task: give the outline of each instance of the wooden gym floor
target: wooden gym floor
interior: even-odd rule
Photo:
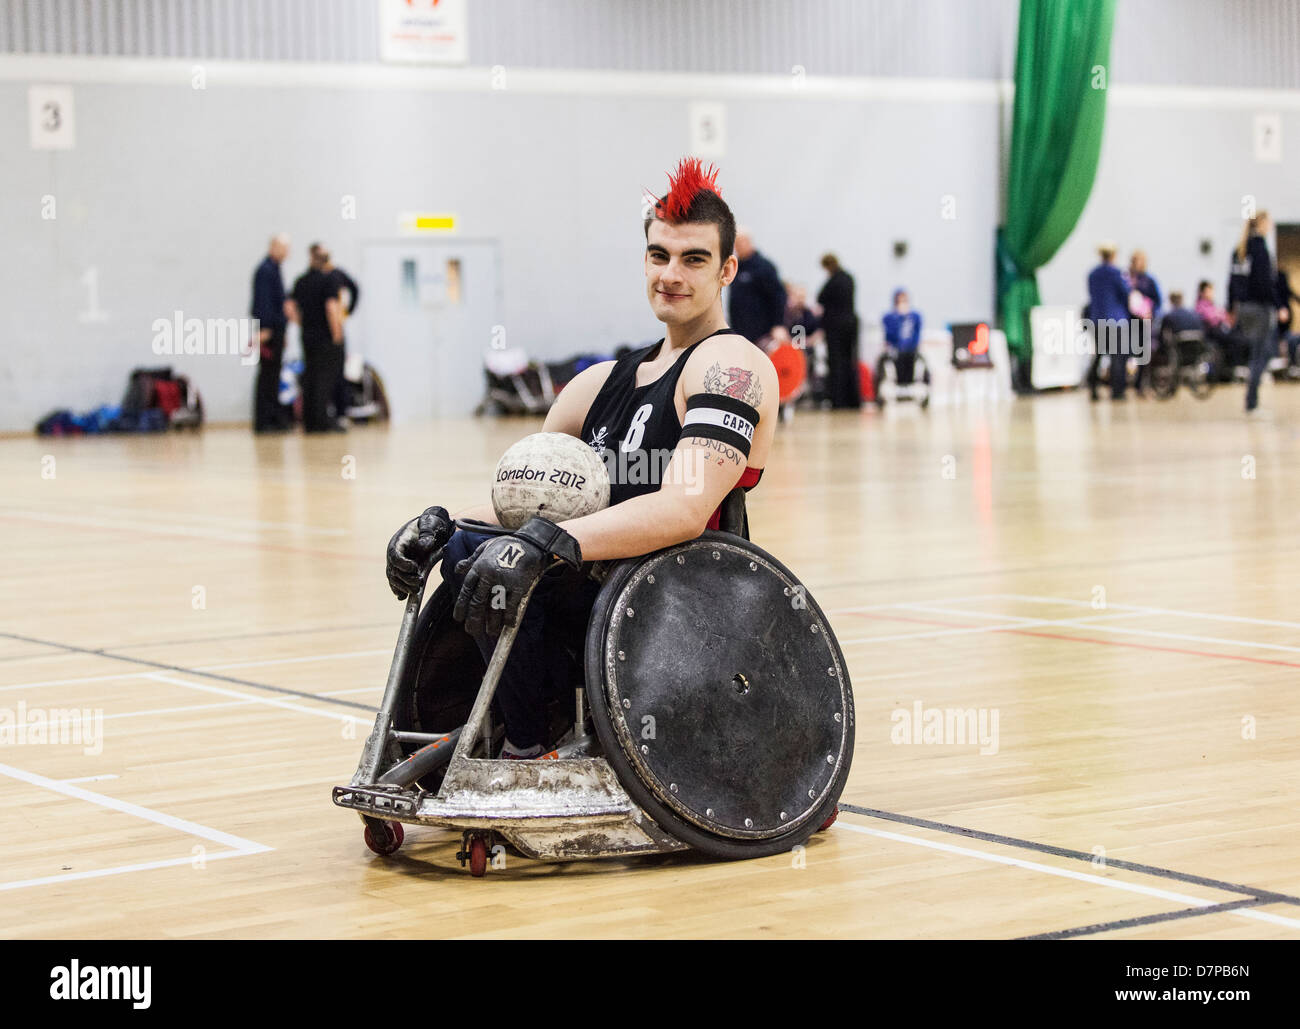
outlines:
[[[238,429],[154,438],[0,439],[0,518],[7,539],[0,604],[0,721],[71,707],[103,714],[97,743],[0,743],[0,934],[6,937],[599,936],[1002,938],[1034,935],[1227,938],[1300,936],[1300,718],[1295,699],[1300,640],[1295,574],[1300,553],[1300,387],[1265,390],[1275,421],[1246,423],[1239,385],[1209,399],[1089,404],[1084,394],[1050,395],[993,410],[867,411],[860,416],[803,412],[779,434],[763,483],[750,498],[754,539],[798,573],[831,618],[851,668],[857,707],[857,751],[840,821],[799,854],[728,864],[687,856],[550,865],[513,858],[478,882],[457,866],[453,834],[413,827],[393,860],[368,853],[355,814],[331,806],[328,789],[350,778],[382,690],[401,611],[384,584],[383,549],[394,527],[430,502],[456,508],[484,499],[496,457],[536,421],[473,422],[357,430],[346,436],[258,438]],[[969,711],[985,742],[927,737],[904,719],[948,709]]]

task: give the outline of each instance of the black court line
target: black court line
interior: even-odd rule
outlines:
[[[1,637],[56,647],[68,652],[86,654],[148,667],[216,680],[290,696],[362,710],[374,714],[378,709],[369,705],[258,682],[187,668],[181,666],[68,645],[0,631]]]
[[[1251,898],[1202,907],[1188,908],[1175,911],[1114,921],[1015,938],[1019,940],[1057,940],[1074,938],[1128,928],[1220,913],[1269,903],[1261,898]]]
[[[281,630],[253,633],[234,634],[176,640],[163,640],[129,644],[121,647],[103,648],[93,651],[105,655],[120,654],[124,651],[185,644],[219,642],[244,639],[280,637],[284,636],[373,629],[393,626],[394,622],[390,621],[312,628]]]
[[[1091,864],[1097,859],[1094,854],[981,831],[879,810],[860,807],[840,802],[839,809],[850,813],[902,823],[983,841],[1083,861]],[[1106,857],[1105,868],[1118,868],[1160,878],[1168,879],[1228,892],[1243,894],[1265,903],[1283,903],[1300,905],[1300,898],[1275,892],[1143,864]]]

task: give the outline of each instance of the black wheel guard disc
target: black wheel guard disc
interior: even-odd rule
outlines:
[[[586,679],[593,712],[605,744],[607,758],[635,800],[649,793],[672,813],[711,836],[737,841],[769,841],[798,832],[843,786],[852,754],[853,714],[851,689],[840,650],[820,609],[787,569],[755,545],[730,534],[706,532],[701,538],[617,565],[595,604],[588,634]]]

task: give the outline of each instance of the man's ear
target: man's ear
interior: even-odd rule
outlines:
[[[738,269],[738,261],[733,252],[723,264],[721,271],[721,282],[723,286],[728,286],[734,279]]]

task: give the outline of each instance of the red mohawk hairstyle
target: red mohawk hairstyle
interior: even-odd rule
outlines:
[[[674,173],[669,173],[669,191],[661,198],[647,197],[652,203],[644,224],[647,235],[650,223],[657,219],[671,224],[694,223],[711,223],[718,227],[721,252],[719,260],[724,263],[733,252],[736,232],[734,216],[722,198],[716,182],[720,170],[710,163],[707,170],[698,158],[689,157],[681,159]]]
[[[674,224],[687,220],[688,213],[697,196],[705,190],[721,197],[716,182],[719,170],[711,163],[707,171],[698,158],[683,158],[679,163],[675,173],[669,173],[669,192],[655,204],[658,218]]]

